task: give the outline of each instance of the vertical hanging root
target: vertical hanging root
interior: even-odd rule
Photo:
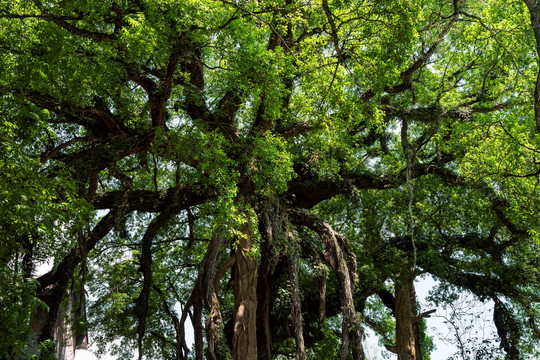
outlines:
[[[234,265],[234,258],[230,258],[222,267],[218,269],[218,265],[225,252],[225,244],[227,243],[224,237],[217,235],[212,240],[208,247],[203,260],[199,268],[199,274],[192,295],[194,299],[194,309],[197,321],[201,321],[200,327],[200,331],[196,331],[196,359],[203,359],[202,320],[199,320],[199,308],[202,308],[202,301],[209,313],[206,323],[207,353],[207,358],[212,359],[217,359],[217,342],[220,335],[222,318],[219,300],[217,296],[219,289],[219,282],[229,268]]]
[[[409,193],[408,210],[409,220],[409,224],[411,239],[411,243],[413,251],[413,262],[412,269],[416,268],[417,258],[417,251],[415,243],[414,232],[414,222],[412,208],[414,200],[414,193],[411,181],[412,165],[414,155],[414,151],[408,140],[408,124],[407,120],[403,119],[402,121],[401,136],[401,140],[403,152],[406,158],[406,183]]]
[[[296,359],[301,360],[305,360],[306,356],[303,333],[303,323],[301,307],[299,283],[299,260],[298,251],[292,251],[288,259],[288,269],[290,277],[290,291],[292,304],[291,305],[292,309],[291,320],[295,335],[296,347]],[[291,244],[295,244],[297,242],[290,236]]]
[[[329,264],[336,275],[339,284],[340,300],[343,315],[342,336],[342,345],[340,359],[346,359],[351,348],[352,348],[353,358],[361,360],[365,358],[362,344],[363,334],[363,330],[356,313],[353,296],[354,294],[354,286],[344,252],[339,244],[347,242],[344,236],[338,233],[327,223],[310,214],[298,211],[290,214],[290,218],[293,223],[298,225],[305,226],[317,232],[326,247],[326,251],[324,255],[325,261]]]
[[[318,323],[319,329],[322,329],[326,315],[326,290],[327,286],[326,279],[326,275],[324,274],[319,274],[318,279],[318,283],[319,305],[319,314]],[[322,265],[322,262],[320,262],[320,265]]]

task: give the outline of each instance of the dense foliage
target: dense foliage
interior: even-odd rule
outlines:
[[[540,268],[539,137],[534,109],[537,66],[534,34],[540,39],[539,7],[536,1],[466,0],[309,0],[161,0],[16,0],[0,2],[0,93],[0,359],[30,356],[40,347],[44,359],[68,292],[87,293],[88,320],[73,324],[75,329],[90,328],[93,342],[123,358],[269,359],[273,358],[364,359],[364,330],[370,327],[399,359],[429,359],[433,344],[422,320],[427,315],[416,303],[414,279],[428,273],[441,284],[431,297],[443,308],[466,293],[484,302],[492,301],[500,345],[508,360],[539,356]],[[48,320],[32,331],[32,317],[39,308],[47,310]],[[54,263],[52,270],[36,278],[36,268],[47,259]],[[186,342],[185,327],[193,326],[195,343],[191,350]],[[46,304],[36,296],[46,291],[50,298]]]

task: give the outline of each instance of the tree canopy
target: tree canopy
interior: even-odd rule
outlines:
[[[90,329],[102,350],[110,346],[118,358],[209,359],[364,359],[364,330],[370,327],[399,359],[429,359],[433,344],[422,320],[429,315],[417,305],[413,280],[428,273],[441,284],[433,296],[442,305],[465,293],[495,304],[494,321],[507,360],[539,356],[540,268],[540,135],[540,92],[535,38],[540,41],[540,5],[534,0],[362,0],[173,0],[48,0],[15,0],[0,2],[0,309],[0,359],[35,355],[46,358],[67,293],[80,293],[89,318],[74,325],[74,329]],[[32,330],[32,318],[38,307],[47,309],[47,320]],[[36,267],[47,259],[54,263],[51,271],[36,277]],[[191,349],[186,342],[185,326],[193,325],[195,342]],[[46,290],[52,300],[45,304],[36,296]]]

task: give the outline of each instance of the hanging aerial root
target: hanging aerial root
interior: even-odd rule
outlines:
[[[305,360],[306,356],[303,332],[303,322],[301,305],[299,283],[299,255],[297,249],[293,249],[290,253],[287,260],[288,266],[288,270],[290,278],[289,285],[291,297],[291,320],[295,335],[296,349],[296,360]],[[291,232],[290,237],[291,244],[295,245],[296,242]]]
[[[204,345],[202,333],[202,320],[201,313],[203,302],[209,314],[206,322],[207,356],[208,359],[217,359],[217,343],[220,335],[222,318],[220,305],[217,294],[219,289],[219,282],[229,268],[233,266],[236,258],[232,257],[228,260],[218,269],[218,265],[225,252],[226,239],[219,234],[213,238],[208,247],[206,253],[200,266],[194,288],[190,297],[190,306],[193,306],[195,318],[194,320],[200,328],[197,328],[195,340],[196,359],[203,359],[203,353]],[[186,317],[184,313],[182,318],[183,323]]]
[[[415,242],[414,231],[414,221],[412,209],[413,204],[414,200],[414,193],[411,180],[412,176],[412,166],[414,158],[414,150],[409,142],[408,137],[408,121],[404,119],[402,120],[401,137],[401,143],[404,154],[406,158],[406,184],[408,189],[409,195],[408,205],[409,227],[410,234],[411,238],[411,243],[413,251],[413,260],[412,269],[416,268],[417,258],[417,250]]]
[[[324,255],[325,261],[329,264],[336,276],[339,284],[340,300],[343,315],[342,332],[342,341],[340,359],[345,360],[349,353],[349,349],[352,347],[353,359],[364,359],[364,354],[362,340],[364,335],[362,327],[355,309],[353,294],[354,294],[354,285],[348,264],[346,260],[346,256],[340,244],[346,242],[346,238],[342,235],[336,232],[329,224],[314,216],[305,212],[295,211],[290,214],[290,219],[293,224],[307,227],[316,232],[323,242],[326,248]]]

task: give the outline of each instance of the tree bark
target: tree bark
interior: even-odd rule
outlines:
[[[396,351],[398,356],[398,360],[417,360],[415,325],[415,294],[413,282],[414,278],[412,269],[404,268],[400,272],[395,283],[395,307],[396,329]]]
[[[252,258],[249,253],[253,244],[253,238],[248,224],[246,224],[242,235],[238,240],[237,250],[234,255],[235,259],[235,264],[233,268],[233,289],[235,301],[233,344],[233,359],[238,360],[257,360],[257,336],[256,332],[257,290],[256,260]]]
[[[224,252],[225,239],[218,235],[209,247],[203,263],[203,268],[200,274],[202,277],[201,289],[204,293],[204,298],[206,307],[209,313],[206,322],[207,352],[207,358],[211,360],[218,360],[217,347],[222,327],[222,318],[221,309],[218,297],[219,286],[219,282],[221,278],[225,273],[234,263],[234,257],[230,258],[219,270],[217,266]]]
[[[274,271],[276,263],[271,258],[270,244],[272,236],[270,228],[268,228],[270,233],[261,230],[262,241],[261,246],[261,261],[259,267],[257,290],[258,297],[257,318],[257,333],[258,355],[260,360],[272,360],[272,350],[271,352],[272,339],[270,327],[270,311],[271,287],[275,281]]]
[[[296,360],[305,360],[306,358],[305,346],[303,332],[303,322],[301,305],[299,283],[299,257],[296,252],[292,252],[288,259],[288,268],[290,279],[291,310],[291,320],[294,331],[296,346]]]
[[[194,302],[193,307],[193,312],[192,321],[194,329],[195,356],[196,360],[200,360],[204,359],[204,344],[203,335],[202,312],[202,304],[199,298],[198,300]]]
[[[342,235],[338,233],[327,223],[312,215],[302,212],[295,212],[290,214],[291,221],[296,224],[308,227],[318,233],[326,248],[324,255],[325,261],[330,265],[338,280],[343,319],[342,328],[342,339],[340,359],[345,360],[348,356],[350,348],[352,349],[353,358],[361,360],[365,359],[362,342],[364,336],[362,327],[358,320],[353,297],[354,281],[354,277],[349,270],[350,265],[346,261],[347,257],[339,243],[345,244],[346,240]]]
[[[228,269],[233,265],[234,257],[230,258],[219,270],[217,267],[224,253],[224,247],[227,242],[224,237],[218,235],[213,238],[208,247],[204,258],[199,267],[199,273],[191,295],[186,305],[180,321],[182,328],[187,316],[186,308],[193,307],[193,318],[195,337],[195,341],[196,359],[203,359],[204,355],[203,351],[204,349],[202,325],[202,306],[203,302],[209,314],[206,320],[206,328],[207,350],[206,357],[210,359],[218,359],[217,348],[217,343],[221,329],[222,316],[218,297],[219,281]],[[182,339],[185,335],[182,329]]]
[[[530,13],[531,27],[533,31],[536,43],[536,48],[538,57],[540,58],[540,3],[536,0],[523,0],[528,8]],[[534,94],[535,118],[538,133],[540,131],[540,70],[539,70],[536,83]]]

